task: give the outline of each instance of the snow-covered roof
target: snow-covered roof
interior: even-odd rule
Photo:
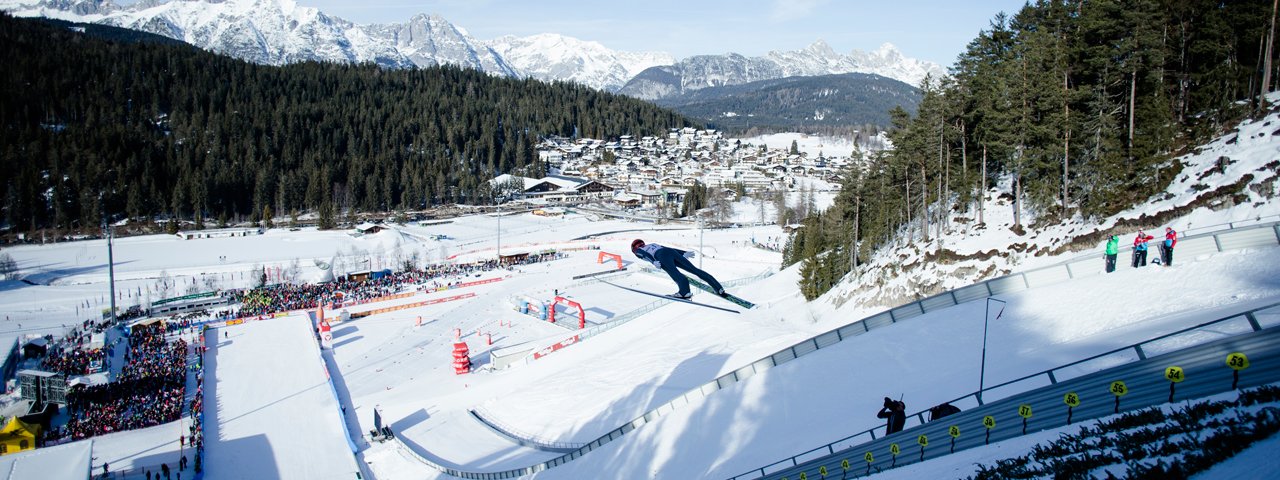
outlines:
[[[69,480],[84,480],[90,478],[91,458],[93,440],[88,440],[41,448],[29,451],[7,454],[0,457],[0,472],[6,472],[5,478],[20,479]]]

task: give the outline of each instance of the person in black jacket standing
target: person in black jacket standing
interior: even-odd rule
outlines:
[[[883,407],[877,415],[877,417],[887,419],[887,424],[886,435],[892,434],[900,431],[904,428],[906,419],[904,402],[892,400],[891,398],[885,396]]]
[[[691,273],[701,279],[711,287],[715,294],[722,296],[726,295],[724,288],[714,277],[693,265],[688,259],[693,257],[694,253],[660,245],[655,243],[647,244],[642,239],[637,239],[632,242],[631,248],[634,254],[639,258],[651,263],[655,266],[666,271],[678,287],[678,292],[667,296],[680,299],[688,299],[692,297],[688,279],[677,270],[682,269]]]

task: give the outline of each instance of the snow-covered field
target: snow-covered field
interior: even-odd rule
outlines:
[[[474,297],[336,323],[333,358],[337,399],[358,422],[354,442],[375,478],[445,478],[390,443],[370,443],[359,434],[372,428],[375,405],[411,451],[439,464],[470,471],[490,471],[527,466],[559,455],[522,446],[491,431],[468,413],[472,409],[507,430],[547,443],[583,444],[716,377],[828,329],[861,318],[856,306],[816,308],[798,295],[794,268],[731,289],[761,306],[737,315],[681,304],[665,305],[628,323],[539,360],[496,371],[485,370],[490,349],[567,338],[573,331],[515,312],[507,299],[518,294],[549,300],[557,293],[583,304],[588,324],[599,324],[650,303],[652,298],[569,277],[613,268],[596,262],[598,251],[622,253],[633,237],[701,251],[703,267],[724,281],[774,273],[779,254],[752,247],[745,240],[782,235],[776,227],[730,230],[647,231],[650,225],[523,216],[503,217],[503,250],[599,246],[600,250],[569,251],[564,259],[487,273],[467,280],[499,278],[498,282],[412,297],[421,300],[474,292]],[[913,410],[971,392],[976,384],[983,303],[965,304],[865,335],[747,380],[694,405],[673,412],[572,463],[537,474],[543,478],[681,478],[726,478],[881,423],[873,416],[883,395],[903,396]],[[987,383],[992,384],[1065,363],[1208,319],[1225,309],[1280,301],[1280,248],[1181,260],[1176,267],[1133,269],[1004,296],[1010,307],[1001,321],[992,324]],[[217,407],[208,448],[208,475],[229,477],[273,470],[279,477],[307,476],[313,466],[284,441],[292,436],[334,446],[311,454],[350,466],[339,407],[324,383],[312,338],[274,331],[302,321],[294,317],[228,326],[207,367],[214,382],[206,408]],[[238,273],[216,260],[221,254],[245,259],[239,265],[327,257],[336,249],[398,247],[381,237],[410,238],[392,231],[361,239],[327,232],[303,231],[219,240],[123,239],[117,242],[118,276],[143,282],[184,265],[194,274]],[[2,308],[7,315],[21,316],[24,330],[57,325],[74,317],[74,303],[92,287],[104,288],[98,269],[59,264],[56,251],[92,250],[91,242],[10,249],[21,264],[73,270],[61,276],[45,273],[49,287],[9,282]],[[445,232],[453,243],[401,241],[399,250],[456,252],[480,258],[497,250],[496,218],[475,215],[436,227],[405,227],[407,233]],[[627,272],[611,277],[620,284],[662,293],[674,288],[662,274],[624,254]],[[454,328],[460,329],[480,372],[455,376],[450,363]],[[226,448],[257,438],[271,447],[268,454],[225,456]],[[313,395],[300,395],[301,384],[261,376],[266,373],[297,375]],[[152,441],[139,432],[112,435],[114,443],[135,434],[140,450]],[[936,464],[964,467],[975,452]],[[95,455],[121,469],[131,464],[96,451]],[[597,239],[569,241],[594,232],[619,232]],[[46,316],[28,306],[35,289]],[[218,250],[183,249],[206,241]],[[577,318],[562,306],[558,318]],[[202,268],[198,257],[215,259]],[[239,425],[253,428],[232,435]]]
[[[476,414],[505,430],[545,445],[569,447],[590,441],[722,375],[805,339],[883,309],[853,279],[813,303],[799,296],[795,267],[779,271],[780,254],[752,246],[784,237],[778,226],[699,231],[569,214],[563,217],[473,215],[436,225],[408,225],[360,238],[337,232],[271,230],[260,236],[194,240],[159,235],[116,240],[116,277],[123,306],[210,288],[246,287],[254,280],[249,270],[261,265],[278,277],[314,280],[323,275],[317,264],[333,261],[343,270],[394,268],[416,257],[417,262],[468,261],[502,254],[560,249],[566,258],[445,280],[496,281],[439,292],[419,292],[405,300],[347,308],[349,313],[412,302],[461,298],[334,323],[334,351],[321,356],[300,315],[219,328],[206,369],[207,474],[218,478],[351,476],[358,467],[379,479],[449,478],[417,459],[467,471],[495,471],[532,465],[560,454],[517,444],[477,420]],[[536,478],[727,478],[880,424],[875,415],[883,396],[903,397],[910,412],[973,392],[977,386],[985,302],[969,302],[859,336],[749,378],[673,411],[570,463],[536,474]],[[1199,323],[1234,310],[1280,302],[1280,247],[1179,258],[1174,267],[1131,268],[1002,296],[1008,307],[1000,320],[992,322],[985,380],[989,386]],[[106,303],[105,241],[6,247],[21,269],[17,278],[0,284],[0,341],[11,342],[20,334],[62,331],[65,326],[97,315]],[[653,306],[655,299],[575,276],[614,268],[598,261],[599,251],[621,254],[627,270],[609,277],[612,282],[661,294],[675,291],[669,278],[626,253],[633,238],[700,252],[694,262],[731,286],[730,291],[759,304],[737,315],[680,303]],[[1073,236],[1182,206],[1195,190],[1179,180],[1169,190],[1176,195],[1095,223],[1083,222],[1020,236],[1009,231],[1000,205],[990,205],[985,231],[950,230],[946,247],[963,253],[1003,249],[1027,241],[1059,246]],[[559,307],[555,325],[515,311],[510,300],[519,295],[547,301],[558,295],[581,304],[589,328],[644,308],[631,321],[533,361],[491,370],[494,350],[545,347],[576,335],[576,309]],[[1212,185],[1225,185],[1268,164],[1278,141],[1247,124],[1238,142],[1210,144],[1202,155],[1237,159]],[[895,478],[965,476],[973,471],[973,464],[1023,452],[1046,432],[884,474]],[[1183,230],[1279,215],[1274,183],[1251,190],[1249,201],[1233,208],[1191,210],[1170,222]],[[114,470],[148,465],[167,427],[113,434],[93,451],[94,468],[109,460]],[[1008,272],[1060,261],[1077,253],[982,260]],[[1268,456],[1249,451],[1219,468],[1280,474]],[[902,277],[944,275],[946,289],[978,280],[955,275],[962,265],[908,269]],[[451,365],[455,330],[461,334],[477,372],[456,376]],[[370,442],[375,407],[400,441]],[[1198,156],[1185,159],[1188,178],[1209,166]],[[760,206],[740,203],[738,215],[751,218]],[[705,293],[694,300],[733,307]],[[920,252],[908,252],[908,264],[921,262]],[[1271,313],[1261,317],[1268,326],[1280,321]]]

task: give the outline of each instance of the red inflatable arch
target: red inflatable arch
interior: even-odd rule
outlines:
[[[623,267],[621,258],[618,254],[614,254],[601,251],[598,255],[598,259],[597,263],[604,263],[605,260],[610,258],[616,261],[617,269],[622,269]]]
[[[579,303],[560,296],[556,296],[550,308],[549,317],[550,322],[555,323],[555,306],[558,304],[563,303],[578,310],[579,326],[580,329],[585,328],[585,311]]]

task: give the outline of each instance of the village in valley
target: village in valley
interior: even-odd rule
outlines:
[[[771,148],[725,137],[720,131],[682,128],[671,130],[665,137],[620,135],[616,140],[555,137],[544,138],[538,145],[538,157],[551,168],[553,175],[538,179],[504,175],[493,180],[494,189],[506,198],[519,198],[534,204],[574,203],[584,201],[606,203],[623,209],[649,211],[664,218],[671,218],[670,211],[681,204],[689,188],[699,184],[714,190],[713,199],[731,202],[744,195],[760,198],[804,186],[819,190],[833,190],[839,187],[841,171],[854,160],[855,146],[847,151],[820,151],[815,154],[801,150],[794,144],[789,148]]]

